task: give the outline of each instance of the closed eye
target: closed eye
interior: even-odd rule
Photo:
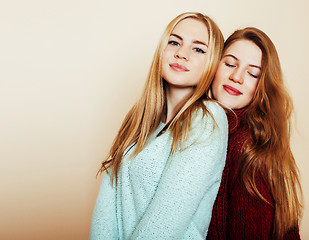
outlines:
[[[236,66],[228,63],[226,63],[224,64],[228,67],[232,67],[231,68]]]
[[[259,76],[256,75],[249,72],[248,73],[249,75],[254,78],[258,78]]]

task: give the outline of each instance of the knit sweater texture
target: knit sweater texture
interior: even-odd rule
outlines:
[[[274,218],[274,202],[268,186],[265,182],[260,174],[257,175],[255,180],[258,189],[262,195],[270,204],[263,201],[258,197],[250,195],[243,184],[239,172],[239,158],[246,140],[251,137],[250,131],[248,126],[244,119],[246,109],[235,110],[236,116],[232,113],[228,114],[229,131],[228,150],[226,162],[219,191],[213,208],[212,217],[206,240],[223,240],[227,239],[234,240],[266,240],[271,239],[271,234]],[[285,240],[300,239],[299,230],[297,226],[288,232],[284,237]]]
[[[223,169],[225,164],[228,134],[227,118],[223,109],[217,103],[206,101],[206,106],[213,118],[208,114],[203,116],[201,108],[192,115],[192,124],[184,145],[172,155],[171,150],[172,137],[169,131],[157,136],[164,126],[162,122],[152,135],[143,150],[135,157],[129,158],[135,147],[131,148],[125,156],[119,172],[117,186],[114,180],[111,184],[109,174],[104,175],[102,183],[93,213],[90,236],[90,240],[109,240],[118,239],[123,240],[132,239],[157,240],[190,239],[194,240],[205,239],[210,221],[212,209],[220,184]]]

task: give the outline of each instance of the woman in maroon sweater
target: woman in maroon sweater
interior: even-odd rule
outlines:
[[[212,85],[212,96],[230,110],[228,114],[229,126],[229,138],[227,158],[218,195],[213,208],[212,217],[208,232],[207,239],[235,239],[239,240],[246,239],[262,240],[267,239],[300,239],[298,224],[302,211],[301,199],[298,195],[302,196],[298,170],[290,148],[290,118],[292,110],[292,102],[284,86],[279,59],[274,45],[265,33],[255,28],[246,28],[235,32],[226,40],[222,58]]]

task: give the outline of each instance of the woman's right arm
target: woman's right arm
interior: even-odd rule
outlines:
[[[113,186],[110,180],[110,174],[105,173],[96,202],[96,204],[93,213],[90,234],[90,240],[97,240],[110,239],[108,240],[118,239],[118,231],[116,213],[116,195],[115,180]]]

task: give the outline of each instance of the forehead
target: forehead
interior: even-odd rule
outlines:
[[[229,54],[234,56],[241,61],[242,61],[248,64],[252,64],[254,65],[261,66],[262,56],[262,52],[260,48],[253,42],[248,40],[240,39],[242,40],[238,40],[230,45],[224,52],[224,55],[229,55]]]
[[[175,27],[171,33],[176,34],[184,38],[185,37],[189,39],[204,41],[208,43],[209,36],[207,27],[206,26],[202,21],[195,19],[191,18],[187,18],[179,22]]]

